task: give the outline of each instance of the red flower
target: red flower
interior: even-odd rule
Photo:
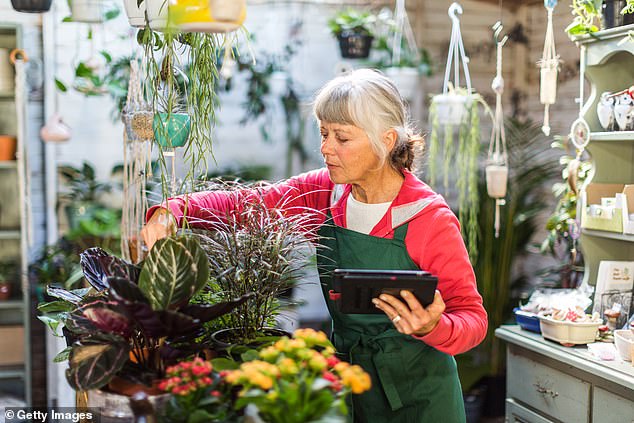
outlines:
[[[217,390],[213,390],[212,392],[211,390],[211,396],[216,397],[221,397],[221,392]]]
[[[328,371],[324,371],[322,374],[322,377],[327,380],[334,383],[335,382],[339,381],[338,380],[337,376],[333,374],[334,373]]]
[[[340,360],[334,356],[330,356],[332,357],[327,358],[327,363],[328,367],[332,368],[333,367],[340,362]]]

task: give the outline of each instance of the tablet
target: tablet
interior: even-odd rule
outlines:
[[[333,275],[333,288],[330,292],[330,298],[335,301],[337,307],[340,312],[350,314],[385,314],[372,303],[372,299],[384,293],[392,295],[403,301],[399,294],[401,290],[407,290],[413,293],[420,303],[425,307],[433,302],[438,279],[429,272],[421,270],[370,270],[348,269],[335,269]]]

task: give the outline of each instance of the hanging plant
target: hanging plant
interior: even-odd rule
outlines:
[[[50,8],[53,0],[11,0],[12,7],[18,12],[31,13],[40,13],[47,12]]]
[[[571,9],[574,17],[573,21],[565,30],[570,36],[581,35],[598,31],[601,18],[601,12],[603,4],[603,0],[572,0]]]
[[[462,13],[462,9],[456,2],[450,6],[448,13],[452,21],[452,32],[443,88],[443,93],[432,97],[430,110],[431,130],[429,145],[429,161],[427,179],[431,186],[440,191],[436,185],[439,174],[442,174],[444,192],[445,196],[449,196],[450,170],[455,172],[456,206],[463,236],[472,261],[477,258],[478,218],[478,174],[479,170],[478,159],[480,148],[480,126],[479,105],[483,106],[486,112],[491,113],[483,98],[472,90],[468,67],[460,30],[458,15]],[[459,59],[461,59],[467,88],[459,87]],[[454,82],[450,81],[452,61],[455,57]],[[437,169],[436,157],[443,157],[442,170]],[[454,133],[457,129],[459,139],[454,143]]]

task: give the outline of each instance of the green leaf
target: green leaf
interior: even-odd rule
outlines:
[[[237,362],[233,360],[226,358],[215,358],[211,360],[214,370],[218,371],[227,370],[234,370],[239,368],[240,363]]]
[[[62,92],[67,92],[68,90],[65,84],[60,80],[56,78],[55,77],[55,82],[56,88]]]
[[[69,358],[72,347],[67,347],[61,351],[53,358],[53,362],[58,363],[67,361]]]
[[[179,237],[177,238],[165,238],[157,242],[151,250],[143,266],[139,280],[139,286],[152,305],[153,309],[158,310],[174,309],[187,304],[190,298],[207,283],[209,275],[208,261],[204,252],[195,239],[191,237]]]
[[[84,62],[80,62],[77,66],[75,70],[75,76],[78,77],[91,78],[93,75],[93,70],[87,66]]]
[[[60,320],[52,317],[46,316],[37,316],[37,318],[50,328],[50,329],[54,335],[55,336],[60,337],[64,336],[62,334],[57,332],[57,330],[60,324]]]
[[[188,418],[187,419],[187,423],[205,423],[214,421],[215,416],[204,410],[197,409],[193,413],[189,414]]]
[[[69,356],[69,367],[66,371],[66,378],[73,389],[82,390],[98,389],[106,385],[116,373],[120,371],[128,360],[130,351],[128,343],[121,338],[112,338],[106,341],[97,339],[84,341],[84,344],[76,344],[73,346]]]

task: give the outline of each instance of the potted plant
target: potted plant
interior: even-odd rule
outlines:
[[[347,8],[339,12],[334,16],[328,20],[328,26],[332,35],[338,39],[342,57],[356,59],[368,57],[374,36],[374,25],[376,21],[376,16],[370,12]]]
[[[203,297],[226,299],[239,297],[253,291],[254,297],[217,321],[217,325],[208,325],[207,331],[214,341],[227,347],[233,344],[243,345],[271,333],[268,329],[274,326],[276,315],[284,304],[280,300],[280,295],[292,288],[309,262],[306,250],[310,241],[310,229],[314,226],[311,222],[313,215],[309,212],[283,216],[274,208],[267,208],[262,199],[256,193],[254,199],[243,204],[239,210],[231,213],[218,222],[214,222],[212,231],[197,233],[210,265],[211,283],[202,291]],[[242,184],[222,184],[223,189],[234,189],[237,195]],[[232,328],[218,333],[219,328]]]
[[[143,28],[146,24],[146,17],[145,15],[147,7],[145,0],[124,0],[124,10],[127,16],[130,26],[135,27]]]
[[[326,421],[331,422],[345,422],[347,411],[345,400],[349,394],[361,394],[370,389],[371,383],[370,377],[359,365],[352,365],[335,357],[335,350],[325,334],[311,329],[297,329],[291,339],[284,337],[271,346],[262,349],[252,360],[241,364],[238,369],[225,372],[224,379],[229,385],[240,389],[235,405],[238,410],[248,406],[254,407],[254,414],[264,422],[275,423],[296,423]]]
[[[114,2],[103,0],[67,0],[72,15],[64,20],[67,21],[80,22],[87,23],[101,23],[115,18],[120,14],[120,10]]]
[[[40,317],[56,334],[61,323],[69,345],[55,360],[68,359],[67,380],[75,390],[90,391],[88,406],[98,404],[103,393],[95,390],[107,387],[111,391],[127,394],[141,390],[158,394],[157,383],[164,375],[167,366],[201,351],[203,347],[195,341],[200,337],[203,323],[222,315],[247,300],[250,295],[224,302],[193,305],[188,302],[207,281],[209,273],[206,257],[194,238],[184,236],[162,239],[154,247],[141,267],[133,265],[98,248],[87,249],[81,256],[82,269],[90,287],[77,290],[49,287],[48,293],[59,300],[39,305],[39,310],[45,315]]]
[[[19,12],[32,13],[40,13],[47,12],[50,8],[53,0],[11,0],[11,3],[14,9]]]
[[[566,27],[565,31],[571,36],[581,35],[598,31],[600,27],[600,23],[602,14],[603,0],[572,0],[571,7],[574,18],[572,22]]]

